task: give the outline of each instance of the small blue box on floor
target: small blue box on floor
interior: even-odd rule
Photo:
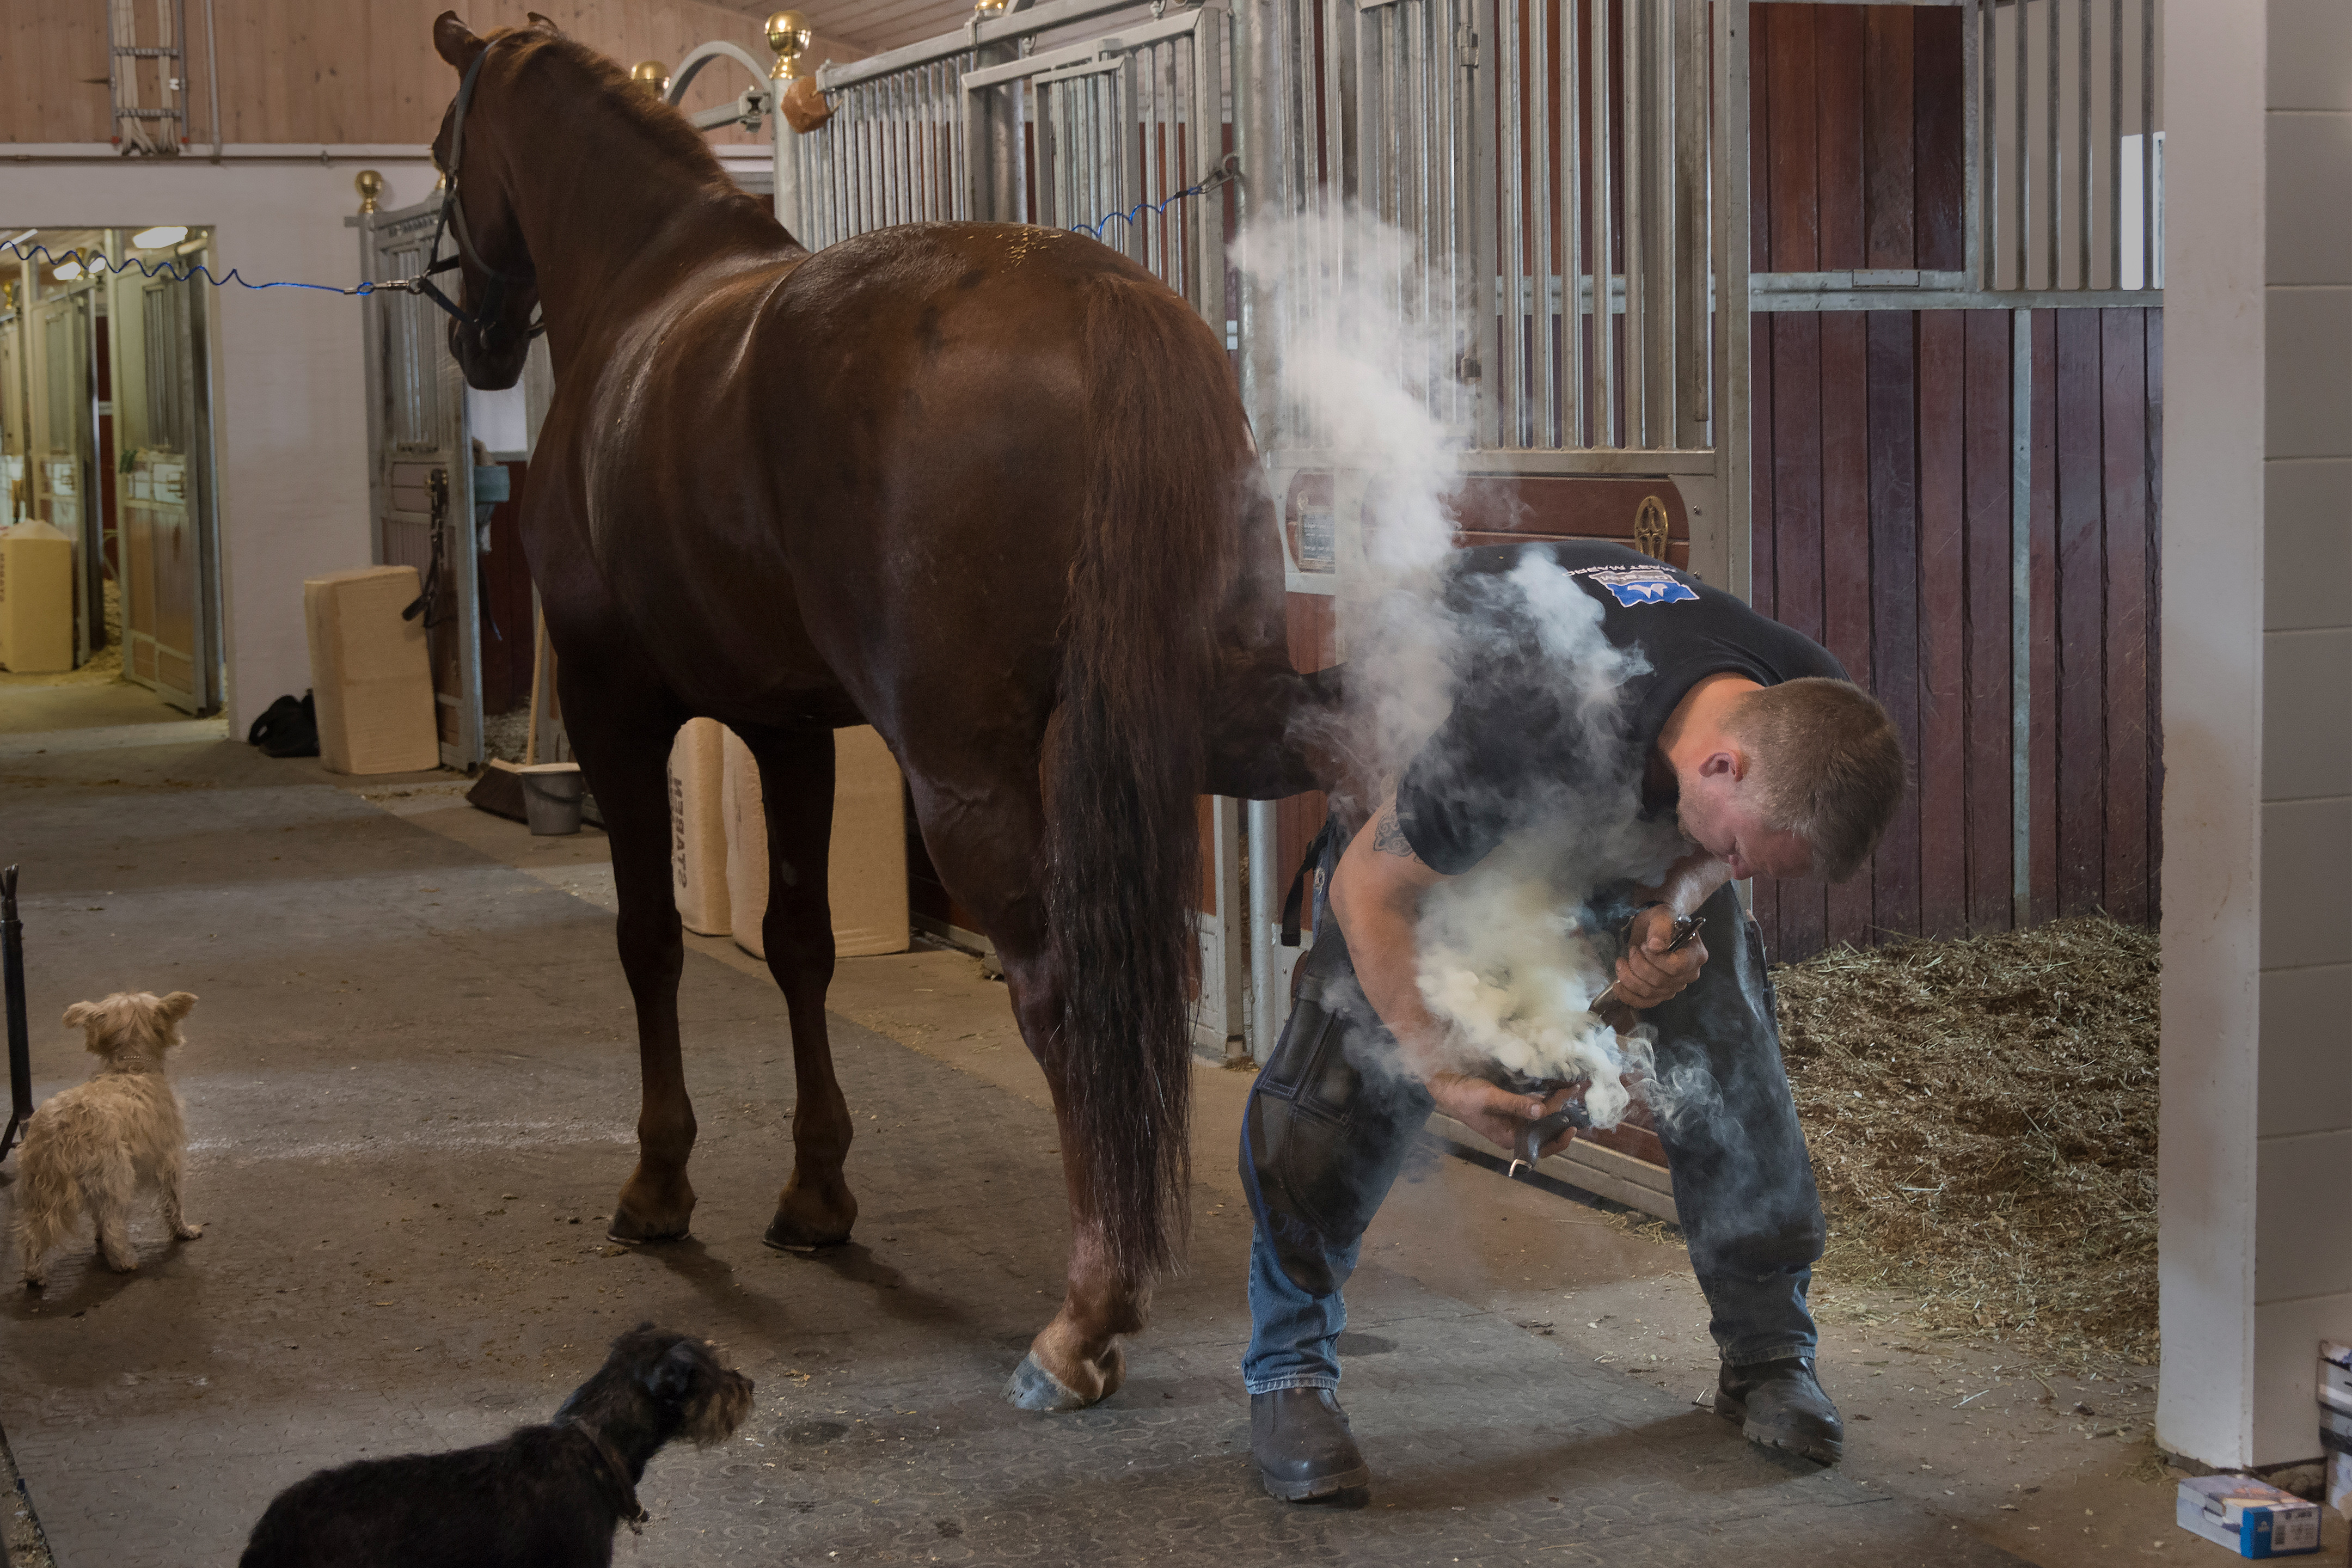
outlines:
[[[2214,1476],[2179,1482],[2176,1519],[2180,1527],[2236,1551],[2241,1556],[2252,1559],[2317,1552],[2320,1541],[2319,1507],[2261,1481],[2232,1476]]]

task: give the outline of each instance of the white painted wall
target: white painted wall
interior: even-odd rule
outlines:
[[[232,285],[214,293],[214,414],[218,460],[228,719],[236,734],[275,697],[310,685],[300,586],[305,578],[370,561],[361,309],[358,300],[293,289],[252,292]],[[436,177],[422,148],[347,158],[294,157],[155,160],[23,154],[23,146],[0,150],[0,218],[11,235],[26,226],[143,226],[164,223],[213,226],[216,270],[238,268],[248,279],[349,283],[358,280],[358,237],[342,221],[358,208],[352,180],[361,167],[377,168],[387,179],[386,207],[423,200]]]
[[[2166,760],[2160,1237],[2164,1369],[2157,1425],[2160,1444],[2220,1467],[2269,1466],[2315,1456],[2315,1362],[2319,1338],[2352,1339],[2352,10],[2336,0],[2169,0],[2165,15],[2168,195],[2162,642]]]

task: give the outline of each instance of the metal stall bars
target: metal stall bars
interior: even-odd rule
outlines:
[[[846,64],[827,64],[815,76],[834,113],[824,128],[797,139],[796,152],[808,243],[814,249],[892,224],[950,220],[1046,222],[1039,200],[1081,204],[1123,179],[1142,180],[1154,136],[1175,138],[1195,162],[1161,170],[1170,195],[1212,173],[1223,153],[1204,158],[1178,127],[1197,122],[1201,111],[1188,106],[1203,91],[1215,95],[1212,123],[1223,124],[1230,44],[1222,0],[1208,56],[1197,53],[1200,7],[1145,5],[1135,0],[1055,0],[994,16],[980,11],[957,32]],[[1120,110],[1133,116],[1126,135],[1111,134],[1112,106],[1086,97],[1112,89],[1100,79],[1088,87],[1034,82],[1040,72],[1078,67],[1064,83],[1119,75],[1129,94]],[[1029,162],[1040,139],[1049,139],[1065,184],[1041,194],[1030,177]],[[1108,213],[1135,204],[1066,216],[1060,225],[1094,230]],[[1123,71],[1089,71],[1085,62],[1133,52]],[[1117,30],[1128,46],[1105,37],[1068,43],[1076,34],[1106,35]],[[1073,140],[1089,125],[1091,140]]]
[[[463,377],[446,344],[440,312],[421,295],[382,289],[362,298],[371,501],[377,563],[414,565],[427,590],[426,628],[436,703],[442,764],[467,772],[484,760],[478,573],[474,513],[472,443],[467,425]],[[438,193],[423,203],[393,212],[364,211],[351,221],[361,232],[362,278],[406,278],[425,271],[439,211]]]
[[[1293,247],[1274,277],[1257,276],[1240,302],[1246,394],[1284,517],[1295,622],[1318,621],[1346,654],[1332,603],[1363,564],[1361,527],[1378,455],[1350,451],[1284,383],[1283,354],[1335,281],[1358,298],[1369,279],[1409,362],[1397,367],[1436,422],[1461,432],[1463,477],[1526,481],[1635,477],[1680,498],[1687,516],[1691,565],[1741,592],[1748,585],[1747,2],[1743,0],[1240,0],[1247,93],[1237,116],[1251,215],[1366,213],[1381,220],[1308,226],[1318,242]],[[1276,908],[1298,849],[1283,842],[1276,806],[1250,811],[1254,1042],[1271,1044],[1286,1008],[1288,969],[1299,951],[1278,945]]]
[[[2158,0],[1965,0],[1963,44],[1971,126],[1967,288],[2021,291],[2139,291],[2161,289],[2161,133],[2158,89],[2161,16]]]

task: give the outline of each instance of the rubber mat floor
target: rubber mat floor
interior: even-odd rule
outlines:
[[[55,1026],[68,1002],[127,988],[200,994],[175,1070],[190,1121],[188,1205],[204,1237],[171,1245],[152,1215],[134,1226],[142,1268],[115,1277],[77,1247],[37,1296],[0,1291],[0,1419],[60,1564],[111,1568],[230,1563],[268,1498],[314,1468],[363,1456],[465,1445],[547,1416],[621,1330],[644,1320],[716,1339],[759,1386],[754,1417],[723,1447],[665,1451],[640,1488],[652,1521],[618,1541],[620,1563],[1970,1563],[2016,1561],[1844,1472],[1767,1457],[1714,1415],[1374,1263],[1352,1289],[1346,1396],[1378,1479],[1366,1507],[1278,1505],[1255,1482],[1237,1361],[1246,1332],[1246,1217],[1203,1201],[1187,1271],[1163,1286],[1120,1393],[1091,1412],[1050,1418],[1013,1411],[997,1390],[1055,1303],[1066,1231],[1055,1126],[1033,1103],[839,1018],[832,1026],[841,1080],[862,1121],[849,1172],[863,1205],[856,1245],[810,1258],[774,1254],[758,1241],[787,1165],[792,1066],[773,989],[714,960],[689,953],[681,999],[699,1123],[694,1239],[635,1251],[607,1244],[601,1223],[634,1155],[635,1031],[604,911],[334,787],[215,785],[126,760],[102,788],[7,780],[2,856],[23,861],[38,1093],[81,1077],[79,1042]]]

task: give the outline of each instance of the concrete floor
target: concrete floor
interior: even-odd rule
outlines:
[[[635,1077],[627,996],[610,947],[611,880],[600,835],[546,840],[464,807],[450,775],[352,781],[205,736],[100,729],[0,739],[0,859],[22,861],[37,1093],[80,1076],[80,1052],[55,1022],[66,1003],[123,988],[199,993],[176,1079],[189,1109],[189,1207],[205,1237],[171,1245],[152,1215],[136,1227],[142,1268],[121,1278],[70,1252],[40,1296],[0,1291],[0,1421],[60,1563],[227,1563],[269,1496],[313,1468],[362,1455],[462,1445],[548,1415],[619,1330],[643,1318],[717,1338],[760,1386],[756,1415],[724,1449],[665,1453],[641,1489],[655,1520],[618,1562],[1683,1562],[1735,1554],[1758,1563],[2074,1563],[2210,1552],[2170,1524],[2170,1488],[2144,1463],[2144,1381],[2047,1384],[1992,1348],[1907,1338],[1895,1302],[1832,1293],[1823,1375],[1850,1416],[1849,1460],[1832,1472],[1767,1458],[1693,1402],[1713,1372],[1701,1307],[1679,1250],[1467,1161],[1433,1156],[1382,1213],[1352,1294],[1347,1396],[1377,1474],[1369,1508],[1294,1509],[1265,1500],[1246,1464],[1247,1405],[1237,1380],[1248,1226],[1232,1162],[1245,1076],[1201,1064],[1192,1263],[1164,1287],[1121,1394],[1076,1417],[1029,1417],[1001,1404],[996,1390],[1056,1297],[1065,1226],[1054,1125],[998,986],[961,955],[933,952],[844,963],[833,996],[841,1077],[863,1128],[849,1170],[864,1206],[856,1244],[814,1259],[780,1256],[758,1243],[784,1170],[792,1082],[779,1002],[761,968],[723,940],[693,939],[682,996],[700,1137],[695,1239],[636,1252],[605,1244],[600,1224],[631,1161]]]
[[[0,735],[183,721],[189,716],[167,705],[154,691],[120,678],[118,660],[102,679],[95,668],[46,676],[0,671]]]

